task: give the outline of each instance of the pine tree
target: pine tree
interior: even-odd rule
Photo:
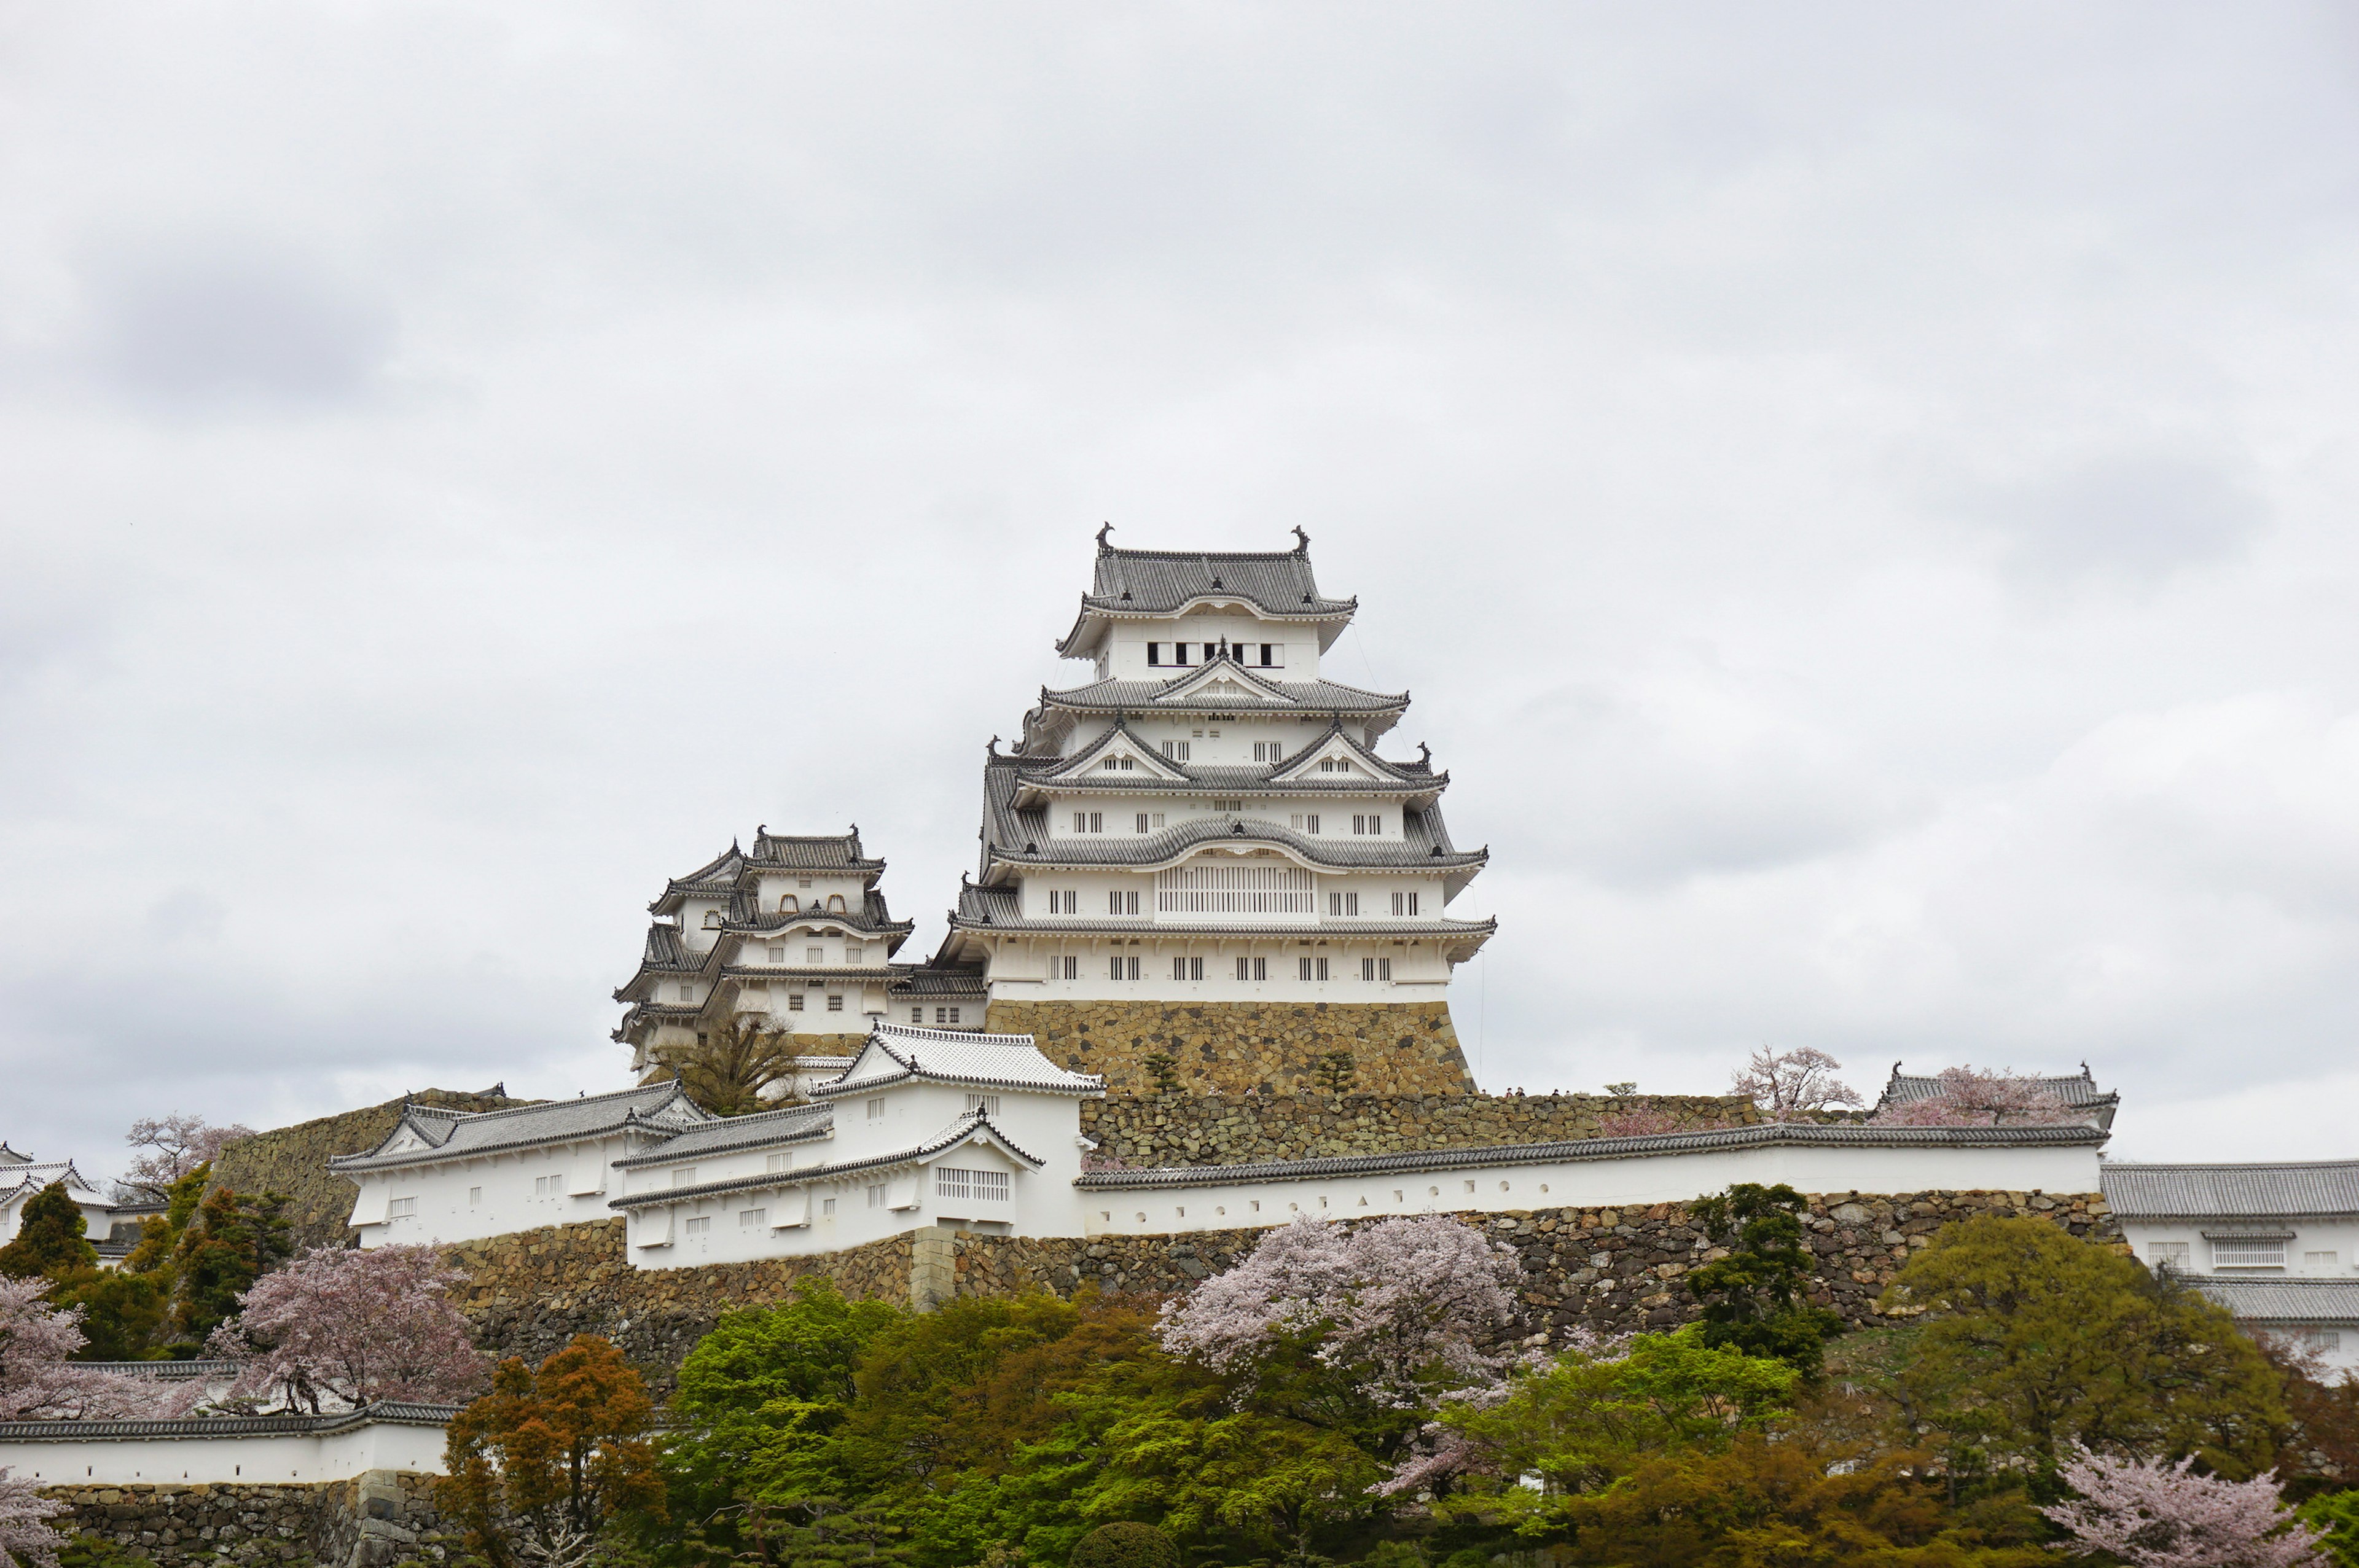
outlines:
[[[0,1275],[19,1278],[53,1277],[77,1268],[96,1266],[96,1251],[86,1238],[86,1221],[60,1181],[47,1185],[26,1203],[17,1237],[0,1250]]]
[[[1786,1361],[1814,1381],[1822,1372],[1824,1341],[1842,1332],[1838,1314],[1801,1300],[1812,1279],[1812,1259],[1802,1244],[1801,1215],[1807,1203],[1790,1185],[1740,1183],[1694,1204],[1694,1213],[1707,1232],[1728,1248],[1728,1255],[1699,1267],[1687,1276],[1690,1289],[1703,1303],[1702,1339],[1705,1345]]]

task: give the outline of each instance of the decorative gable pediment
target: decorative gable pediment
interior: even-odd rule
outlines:
[[[1206,665],[1193,675],[1177,679],[1151,700],[1158,704],[1234,701],[1298,706],[1292,697],[1234,663],[1223,660]]]
[[[1094,745],[1072,758],[1068,764],[1041,779],[1040,783],[1065,785],[1083,785],[1103,778],[1136,780],[1144,775],[1169,782],[1183,782],[1187,775],[1122,727],[1116,727]]]

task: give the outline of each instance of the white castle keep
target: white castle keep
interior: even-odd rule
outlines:
[[[1302,532],[1294,549],[1263,554],[1117,550],[1101,530],[1092,587],[1056,653],[1093,665],[1087,685],[1040,691],[1009,752],[995,737],[985,755],[979,867],[961,886],[941,948],[924,964],[894,961],[911,924],[893,921],[858,835],[790,838],[766,830],[666,887],[636,973],[615,995],[629,1007],[618,1033],[644,1076],[720,1025],[745,1019],[792,1033],[807,1050],[841,1051],[878,1019],[934,1028],[1025,1030],[1057,1058],[1105,1067],[1116,1080],[1158,1049],[1196,1087],[1235,1090],[1305,1074],[1313,1059],[1351,1053],[1367,1087],[1471,1089],[1447,1011],[1453,970],[1480,949],[1495,926],[1446,914],[1488,858],[1452,842],[1440,806],[1451,779],[1430,762],[1380,753],[1410,699],[1328,679],[1321,664],[1358,605],[1320,593]],[[1239,1065],[1216,1049],[1223,1031],[1260,1040],[1266,1058]],[[1151,1047],[1105,1060],[1108,1039],[1144,1033]],[[1170,1026],[1177,1008],[1202,1025],[1193,1040]]]

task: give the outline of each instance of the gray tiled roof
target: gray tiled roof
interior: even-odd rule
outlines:
[[[2264,1324],[2359,1325],[2359,1279],[2246,1278],[2201,1275],[2180,1276],[2239,1319]]]
[[[888,993],[896,997],[917,996],[980,997],[988,991],[982,968],[929,964],[906,968],[897,973]]]
[[[1122,866],[1156,864],[1175,860],[1194,847],[1215,840],[1257,842],[1286,846],[1314,865],[1340,870],[1442,871],[1486,864],[1488,850],[1460,851],[1451,843],[1439,805],[1402,807],[1398,812],[1402,831],[1400,838],[1365,838],[1344,835],[1309,835],[1253,816],[1199,818],[1146,835],[1114,833],[1060,838],[1052,830],[1053,812],[1046,806],[1020,809],[1014,802],[1022,763],[1017,758],[994,756],[986,761],[984,866],[986,874],[995,859],[1023,865]]]
[[[38,1189],[62,1181],[71,1189],[95,1193],[96,1189],[81,1173],[71,1160],[51,1162],[29,1161],[0,1167],[0,1197],[27,1188]]]
[[[940,1030],[880,1022],[873,1024],[852,1067],[842,1077],[808,1091],[814,1098],[847,1095],[913,1079],[1000,1088],[1016,1088],[1096,1097],[1103,1093],[1103,1077],[1075,1073],[1056,1065],[1039,1052],[1031,1035]]]
[[[825,1165],[808,1165],[800,1170],[766,1170],[752,1176],[731,1176],[724,1182],[699,1182],[691,1186],[657,1186],[642,1193],[625,1193],[605,1204],[609,1209],[643,1209],[660,1203],[679,1203],[680,1198],[723,1198],[731,1193],[757,1193],[785,1186],[805,1186],[812,1182],[830,1182],[866,1170],[886,1170],[935,1155],[980,1131],[1036,1171],[1049,1161],[1023,1150],[982,1110],[970,1110],[924,1141],[859,1160],[837,1160]]]
[[[225,1359],[194,1359],[190,1360],[136,1361],[93,1361],[76,1364],[90,1370],[114,1375],[136,1377],[157,1381],[186,1381],[201,1379],[234,1377],[242,1368],[243,1363]]]
[[[1040,705],[1090,712],[1120,710],[1140,712],[1245,711],[1374,714],[1404,711],[1410,702],[1408,694],[1379,694],[1332,681],[1290,682],[1267,679],[1252,671],[1242,672],[1255,682],[1273,689],[1271,697],[1198,695],[1158,700],[1166,693],[1201,672],[1192,671],[1171,681],[1109,679],[1062,690],[1041,687]]]
[[[1338,1157],[1253,1164],[1093,1173],[1075,1184],[1085,1189],[1120,1190],[1317,1179],[1494,1166],[1605,1160],[1641,1155],[1701,1153],[1736,1148],[1787,1146],[1883,1147],[2097,1147],[2106,1141],[2103,1130],[2082,1125],[1982,1128],[1888,1128],[1860,1124],[1767,1124],[1731,1129],[1484,1148]]]
[[[2359,1215],[2359,1161],[2267,1164],[2158,1164],[2107,1162],[2102,1184],[2111,1209],[2120,1218],[2229,1218]]]
[[[1308,551],[1249,552],[1154,551],[1103,547],[1096,557],[1091,591],[1083,598],[1084,606],[1125,612],[1157,613],[1175,611],[1201,596],[1219,595],[1241,598],[1270,615],[1279,617],[1325,616],[1351,612],[1357,600],[1326,599],[1319,593]]]
[[[884,860],[864,858],[856,825],[845,835],[810,836],[773,834],[765,827],[758,830],[754,849],[745,858],[747,864],[761,869],[779,869],[882,872],[886,867]]]
[[[1109,931],[1174,937],[1227,934],[1330,939],[1416,936],[1449,937],[1487,935],[1496,930],[1495,919],[1467,921],[1442,917],[1410,919],[1357,918],[1311,925],[1274,919],[1259,921],[1238,917],[1189,917],[1185,924],[1161,920],[1153,915],[1113,916],[1100,913],[1031,918],[1021,914],[1020,890],[1013,886],[982,887],[970,883],[962,884],[958,903],[950,915],[952,926],[1081,933]]]
[[[332,1171],[377,1170],[609,1134],[631,1126],[681,1130],[713,1119],[690,1100],[675,1080],[600,1095],[488,1112],[469,1113],[415,1105],[406,1108],[402,1120],[375,1150],[331,1158]],[[377,1152],[398,1136],[403,1127],[414,1128],[433,1145],[428,1149],[391,1153]]]
[[[1037,1168],[1046,1162],[1018,1146],[979,1108],[962,1114],[940,1133],[908,1148],[861,1159],[751,1175],[676,1188],[658,1188],[610,1199],[609,1207],[625,1210],[667,1203],[799,1185],[916,1162],[958,1144],[976,1131],[984,1131],[1006,1152]]]
[[[832,1128],[834,1113],[831,1105],[799,1105],[746,1115],[724,1118],[684,1130],[649,1152],[612,1162],[617,1169],[634,1169],[651,1164],[671,1163],[685,1158],[824,1137]]]
[[[1147,741],[1132,733],[1124,718],[1071,755],[1035,757],[1027,752],[1017,757],[1020,782],[1038,787],[1098,790],[1108,789],[1169,794],[1256,792],[1286,795],[1325,793],[1378,795],[1437,793],[1448,786],[1448,773],[1434,774],[1427,759],[1403,764],[1382,757],[1335,722],[1324,734],[1298,747],[1293,754],[1275,762],[1202,766],[1162,757]],[[1094,759],[1125,736],[1158,766],[1177,777],[1136,771],[1126,776],[1089,768]],[[1340,776],[1310,771],[1307,775],[1282,779],[1278,776],[1304,768],[1310,755],[1341,743],[1371,770],[1366,775]]]
[[[104,1441],[333,1433],[374,1424],[446,1425],[457,1415],[459,1406],[382,1402],[352,1411],[321,1415],[282,1415],[187,1418],[160,1420],[83,1420],[0,1422],[0,1443]]]
[[[7,1145],[4,1140],[0,1140],[0,1164],[31,1163],[32,1157],[15,1151]]]
[[[2119,1094],[2097,1089],[2085,1065],[2080,1074],[2035,1077],[2033,1081],[2047,1092],[2070,1106],[2089,1107],[2117,1102]],[[1902,1074],[1897,1063],[1880,1098],[1879,1104],[1902,1104],[1932,1098],[1941,1093],[1942,1087],[1939,1076]]]
[[[687,893],[719,894],[724,896],[734,884],[737,876],[743,866],[743,857],[738,846],[734,841],[731,847],[704,866],[682,877],[668,880],[667,896]]]
[[[2085,1063],[2078,1075],[2034,1076],[2031,1081],[2067,1107],[2089,1111],[2099,1127],[2110,1128],[2119,1106],[2119,1093],[2101,1090],[2095,1086]],[[1904,1075],[1897,1061],[1877,1101],[1877,1108],[1919,1101],[1939,1096],[1943,1089],[1938,1075]]]
[[[905,935],[913,928],[913,922],[893,922],[884,892],[875,887],[865,889],[859,910],[841,912],[807,908],[793,912],[759,909],[757,891],[748,886],[734,892],[725,929],[757,933],[772,930],[788,924],[810,920],[838,922],[869,935]]]

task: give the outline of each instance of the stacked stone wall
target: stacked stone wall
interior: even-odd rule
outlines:
[[[1136,1169],[1175,1165],[1220,1165],[1342,1155],[1488,1147],[1598,1137],[1602,1116],[1654,1109],[1692,1125],[1754,1123],[1761,1119],[1757,1109],[1743,1097],[1491,1096],[1476,1094],[1243,1095],[1158,1093],[1082,1102],[1082,1131],[1099,1145],[1098,1154]]]
[[[784,1302],[803,1277],[826,1276],[847,1296],[909,1303],[915,1240],[899,1236],[831,1255],[665,1269],[635,1269],[626,1257],[624,1218],[618,1217],[462,1242],[445,1249],[451,1263],[469,1275],[453,1294],[483,1349],[536,1363],[582,1333],[594,1334],[614,1342],[663,1390],[689,1349],[730,1309]]]
[[[436,1506],[433,1476],[407,1472],[372,1471],[358,1478],[329,1483],[283,1485],[182,1484],[68,1485],[41,1489],[70,1510],[50,1520],[52,1527],[145,1557],[163,1568],[187,1563],[234,1564],[321,1563],[334,1568],[386,1568],[408,1562],[442,1562],[458,1555],[462,1543]]]
[[[1538,1328],[1558,1338],[1577,1325],[1606,1333],[1668,1327],[1694,1319],[1701,1308],[1680,1281],[1692,1268],[1724,1253],[1710,1245],[1684,1203],[1625,1209],[1553,1209],[1454,1216],[1516,1251],[1527,1274],[1524,1299]],[[1873,1303],[1901,1265],[1943,1225],[1982,1215],[2043,1217],[2079,1236],[2117,1245],[2121,1234],[2101,1194],[1929,1192],[1905,1195],[1811,1195],[1806,1229],[1816,1278],[1811,1298],[1855,1327],[1881,1324]],[[959,1231],[951,1238],[954,1289],[962,1296],[992,1296],[1040,1289],[1069,1296],[1086,1282],[1110,1293],[1176,1294],[1243,1259],[1266,1230],[1234,1230],[1077,1239],[996,1237]]]
[[[798,1279],[825,1275],[846,1294],[925,1307],[959,1296],[998,1296],[1042,1289],[1067,1297],[1087,1283],[1111,1293],[1175,1294],[1239,1261],[1267,1230],[1238,1229],[1091,1238],[1017,1238],[932,1227],[832,1256],[651,1271],[633,1269],[625,1261],[623,1223],[618,1219],[466,1242],[448,1253],[471,1277],[455,1293],[486,1350],[537,1361],[584,1331],[614,1340],[663,1392],[690,1347],[728,1310],[788,1300]],[[1677,1325],[1699,1310],[1680,1281],[1689,1271],[1715,1255],[1683,1203],[1617,1210],[1559,1208],[1455,1217],[1516,1251],[1528,1275],[1524,1297],[1538,1326],[1559,1336],[1578,1325],[1607,1333]],[[2100,1194],[1929,1192],[1905,1195],[1812,1195],[1807,1226],[1817,1281],[1811,1297],[1855,1326],[1880,1323],[1872,1303],[1900,1265],[1943,1225],[1981,1215],[2040,1217],[2092,1239],[2118,1244],[2120,1232]]]
[[[290,1198],[285,1212],[299,1249],[347,1241],[354,1233],[346,1226],[356,1190],[351,1182],[328,1171],[327,1161],[332,1156],[371,1149],[385,1139],[397,1122],[403,1099],[277,1129],[229,1145],[214,1163],[207,1191],[227,1188],[241,1194],[281,1193]],[[531,1103],[490,1091],[478,1093],[429,1089],[408,1097],[418,1102],[469,1111],[495,1110]]]
[[[1162,1086],[1193,1094],[1313,1093],[1322,1089],[1397,1096],[1468,1095],[1475,1091],[1445,1001],[1354,1004],[1223,1002],[1016,1001],[993,1000],[984,1024],[995,1033],[1031,1033],[1050,1059],[1079,1070],[1104,1074],[1115,1094],[1142,1094]]]

